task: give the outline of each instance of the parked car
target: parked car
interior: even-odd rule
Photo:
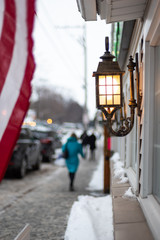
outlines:
[[[41,143],[41,147],[42,161],[52,162],[53,158],[53,154],[55,153],[55,149],[61,147],[61,143],[60,139],[54,129],[41,125],[37,125],[36,127],[32,128],[32,132],[35,138],[39,139]]]
[[[7,169],[7,174],[10,173],[16,173],[17,176],[21,178],[23,178],[25,175],[27,170],[31,169],[36,170],[40,169],[40,166],[42,158],[40,151],[41,146],[40,141],[34,138],[33,134],[29,128],[23,127],[22,127],[19,138],[17,141],[13,151],[13,153]]]
[[[42,161],[46,161],[51,162],[52,160],[52,156],[54,153],[55,152],[54,147],[54,142],[53,133],[51,129],[44,126],[37,126],[33,128],[32,131],[33,134],[36,139],[40,140],[41,146],[41,151],[40,149],[42,156]]]

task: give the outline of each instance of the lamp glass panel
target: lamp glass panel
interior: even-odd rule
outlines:
[[[107,105],[112,105],[113,104],[112,95],[107,95]]]
[[[104,94],[102,95],[106,94],[106,90],[105,86],[99,86],[99,94],[101,95]]]
[[[107,75],[106,78],[106,84],[108,85],[112,85],[112,75]]]
[[[112,86],[107,86],[107,95],[110,94],[112,94]]]
[[[105,76],[99,76],[99,85],[105,85]]]
[[[120,85],[120,75],[113,75],[113,85]]]
[[[113,93],[116,94],[120,94],[120,86],[113,86]]]
[[[114,95],[114,103],[115,105],[119,105],[120,103],[120,95]]]
[[[99,104],[102,105],[106,105],[106,96],[99,96]]]
[[[108,106],[108,108],[111,104],[113,106],[116,105],[120,105],[121,103],[121,86],[120,75],[99,75],[99,87],[98,85],[99,93],[99,105],[104,106]]]

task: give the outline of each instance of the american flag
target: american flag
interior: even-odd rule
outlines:
[[[35,66],[34,59],[32,53],[33,44],[32,35],[33,26],[34,22],[35,8],[35,0],[0,0],[0,182],[4,175],[8,165],[15,143],[19,135],[22,123],[29,106],[29,101],[31,93],[31,80],[34,72]]]

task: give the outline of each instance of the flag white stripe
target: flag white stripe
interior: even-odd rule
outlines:
[[[1,93],[0,100],[0,141],[2,137],[7,126],[13,110],[17,101],[23,80],[25,71],[28,53],[27,48],[27,37],[26,39],[27,34],[26,13],[26,0],[15,0],[16,6],[16,30],[15,43],[12,60],[10,66],[6,80]],[[21,49],[21,51],[18,50]]]
[[[0,35],[1,35],[3,23],[4,15],[4,11],[5,5],[4,0],[0,0]]]

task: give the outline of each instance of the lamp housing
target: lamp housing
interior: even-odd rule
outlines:
[[[130,99],[128,105],[130,109],[130,117],[127,117],[126,112],[126,103],[122,101],[124,98],[122,92],[122,77],[125,72],[121,70],[117,61],[112,60],[116,57],[109,53],[109,41],[107,36],[105,42],[106,51],[102,57],[101,56],[102,62],[99,62],[98,67],[96,72],[93,72],[93,76],[95,77],[96,81],[96,107],[102,111],[103,121],[106,125],[112,135],[122,137],[127,135],[132,129],[134,124],[134,120],[135,108],[137,108],[137,115],[140,116],[141,112],[140,106],[141,106],[142,95],[140,94],[139,83],[138,57],[138,53],[136,53],[136,62],[134,62],[131,55],[129,59],[129,63],[127,66],[130,73]],[[137,92],[137,103],[134,97],[134,73],[136,67]],[[113,125],[116,125],[116,129],[115,129]],[[122,115],[124,110],[124,116]],[[116,110],[120,110],[119,112]]]
[[[96,81],[96,107],[101,110],[106,109],[104,110],[108,112],[108,114],[110,114],[116,109],[122,107],[123,103],[122,102],[122,76],[125,72],[121,70],[117,61],[113,61],[114,57],[108,50],[109,46],[108,42],[108,38],[107,36],[105,40],[106,46],[106,51],[102,57],[101,56],[102,62],[99,62],[98,67],[96,72],[93,72],[93,76],[95,77]]]

